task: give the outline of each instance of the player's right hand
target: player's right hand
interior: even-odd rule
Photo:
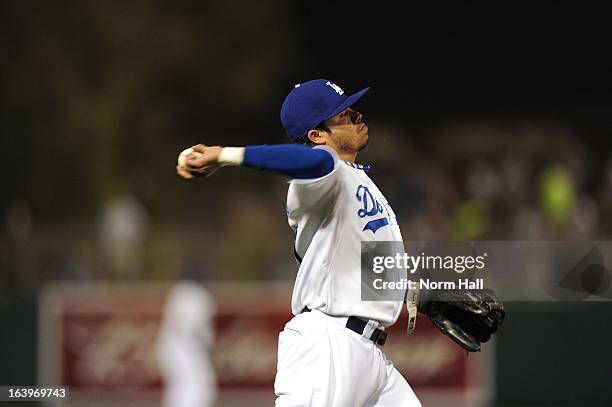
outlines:
[[[220,146],[206,146],[202,144],[192,146],[192,149],[199,155],[191,154],[187,157],[188,170],[177,165],[177,174],[185,179],[191,179],[195,177],[204,176],[208,177],[214,174],[220,167],[218,160],[222,147]]]
[[[178,175],[185,179],[191,179],[195,177],[195,175],[191,172],[177,165],[176,167],[176,171]]]

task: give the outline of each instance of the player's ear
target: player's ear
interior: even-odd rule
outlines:
[[[324,136],[324,132],[315,129],[309,131],[306,136],[313,144],[318,145],[322,145],[326,144],[326,140]]]

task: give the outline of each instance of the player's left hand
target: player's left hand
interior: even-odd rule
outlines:
[[[472,352],[480,351],[481,343],[487,342],[503,322],[505,317],[505,310],[502,302],[491,289],[479,289],[431,290],[421,292],[421,298],[418,305],[419,311],[427,315],[436,328],[466,350]]]

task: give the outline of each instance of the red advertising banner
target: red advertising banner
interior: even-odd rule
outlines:
[[[40,302],[40,383],[69,385],[72,399],[123,402],[158,399],[164,386],[154,352],[164,305],[169,286],[149,284],[111,285],[110,284],[51,286],[45,289]],[[289,306],[292,287],[284,285],[221,284],[216,282],[208,287],[216,303],[214,345],[211,354],[221,400],[242,394],[259,394],[268,401],[274,398],[273,392],[278,334],[291,316]],[[491,395],[491,385],[482,379],[491,376],[491,349],[469,356],[446,337],[442,335],[424,318],[418,318],[416,331],[410,337],[406,333],[406,313],[405,309],[397,323],[388,330],[389,336],[383,350],[407,380],[425,405],[476,405],[489,399]]]

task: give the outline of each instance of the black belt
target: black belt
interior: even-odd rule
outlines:
[[[366,326],[368,322],[358,317],[351,316],[347,318],[346,328],[350,329],[360,335],[362,335]],[[387,337],[387,333],[380,329],[375,329],[369,339],[375,343],[381,346],[385,344]],[[300,313],[312,311],[308,307],[304,307]]]

